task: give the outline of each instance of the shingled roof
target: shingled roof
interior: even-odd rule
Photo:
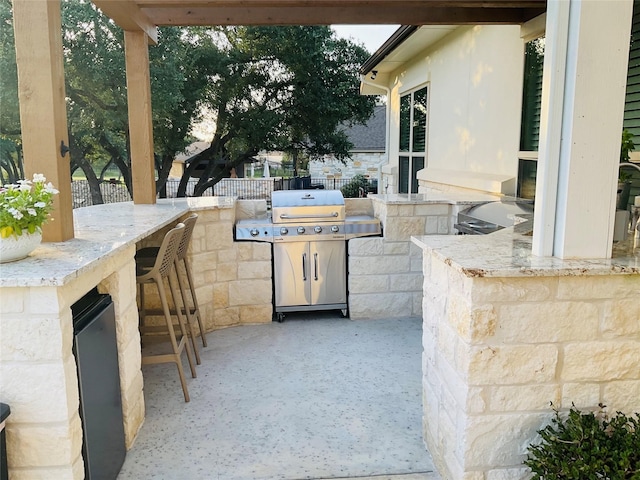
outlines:
[[[376,106],[372,115],[365,125],[358,124],[350,127],[345,127],[345,131],[349,139],[353,145],[352,152],[385,152],[386,120],[386,106]]]

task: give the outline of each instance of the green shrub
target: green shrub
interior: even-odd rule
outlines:
[[[640,480],[640,416],[636,414],[628,417],[618,411],[610,420],[602,410],[598,412],[581,412],[572,406],[566,418],[562,418],[556,408],[552,424],[538,432],[542,438],[542,444],[529,446],[527,459],[524,463],[532,470],[534,479],[543,480],[562,479],[585,480],[597,479],[618,480],[629,479]]]
[[[342,194],[346,198],[358,198],[360,193],[360,188],[364,189],[365,197],[368,192],[370,187],[368,179],[364,176],[359,174],[354,176],[348,184],[344,185],[341,189]]]

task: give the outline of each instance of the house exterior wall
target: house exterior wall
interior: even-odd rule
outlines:
[[[429,86],[426,167],[452,171],[452,176],[457,171],[516,176],[519,145],[522,86],[524,58],[524,45],[519,26],[470,26],[459,28],[415,57],[391,74],[389,83],[391,112],[389,166],[384,169],[388,177],[397,175],[399,148],[399,105],[401,96],[425,85]],[[384,184],[390,187],[385,193],[397,192],[396,179],[385,179]]]

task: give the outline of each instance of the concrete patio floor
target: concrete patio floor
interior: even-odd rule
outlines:
[[[315,312],[303,314],[290,314],[284,323],[229,328],[207,334],[209,346],[201,351],[202,363],[197,369],[198,378],[187,380],[192,402],[184,403],[175,367],[169,364],[144,366],[146,419],[133,448],[129,451],[118,480],[175,479],[204,479],[239,480],[277,479],[283,480],[361,478],[416,480],[439,479],[421,437],[421,319],[351,321],[333,312]]]

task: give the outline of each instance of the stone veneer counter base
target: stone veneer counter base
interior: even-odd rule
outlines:
[[[530,479],[530,471],[523,466],[528,445],[536,439],[536,432],[549,422],[552,416],[550,403],[565,411],[573,404],[580,409],[597,409],[600,403],[607,405],[609,411],[640,412],[640,251],[637,240],[629,239],[626,245],[617,245],[612,259],[567,260],[531,256],[531,238],[508,229],[488,236],[418,236],[411,239],[423,252],[423,432],[426,443],[443,478],[469,480]]]

